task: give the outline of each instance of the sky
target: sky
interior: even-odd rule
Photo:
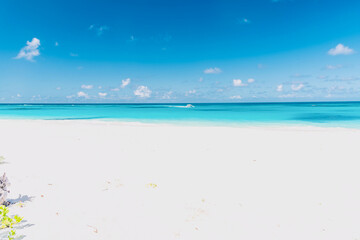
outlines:
[[[179,102],[183,103],[204,102],[274,102],[313,101],[360,101],[360,1],[356,0],[206,0],[70,0],[55,1],[41,0],[2,0],[0,11],[0,103],[126,103]]]

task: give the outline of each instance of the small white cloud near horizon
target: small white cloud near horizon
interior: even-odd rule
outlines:
[[[128,78],[123,80],[122,79],[122,83],[121,88],[125,88],[126,86],[130,84],[131,80],[132,79]]]
[[[280,92],[283,91],[283,86],[281,83],[279,86],[278,84],[276,91]]]
[[[246,86],[246,84],[242,83],[242,80],[238,79],[233,79],[233,86],[237,87],[242,86]]]
[[[335,48],[331,48],[328,52],[328,54],[333,56],[340,55],[349,55],[355,53],[353,52],[355,51],[347,46],[342,45],[344,44],[339,43]]]
[[[231,96],[230,99],[241,99],[243,98],[239,95],[234,95],[236,96]]]
[[[193,94],[197,93],[196,92],[196,90],[195,89],[187,91],[185,95],[187,96]]]
[[[99,97],[105,97],[109,94],[105,92],[104,92],[100,92],[98,93]]]
[[[61,90],[61,87],[56,87],[56,90]]]
[[[256,81],[255,80],[254,78],[250,78],[246,81],[248,81],[248,83],[252,83]]]
[[[167,92],[162,96],[162,99],[171,99],[171,96],[173,92],[171,91]]]
[[[294,91],[298,91],[302,89],[304,86],[302,83],[297,85],[293,84],[291,85],[291,89]]]
[[[80,87],[83,89],[92,89],[93,87],[93,85],[86,85],[84,84]]]
[[[134,95],[142,98],[147,98],[151,96],[151,92],[153,92],[146,86],[140,86],[134,91]]]
[[[89,98],[88,94],[84,92],[81,91],[77,93],[77,96],[80,97]]]
[[[33,38],[32,41],[28,41],[26,42],[26,46],[22,48],[18,54],[15,58],[15,59],[19,59],[23,58],[29,61],[34,61],[33,58],[40,55],[39,49],[38,49],[40,45],[40,40],[36,38]]]
[[[215,67],[216,68],[209,68],[204,70],[204,73],[207,74],[218,74],[222,72],[223,71],[219,68]]]
[[[293,93],[287,93],[289,94],[284,94],[277,97],[281,98],[294,98],[296,95]]]

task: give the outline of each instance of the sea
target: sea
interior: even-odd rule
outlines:
[[[0,119],[26,119],[55,120],[88,120],[159,123],[194,125],[240,126],[253,126],[274,125],[281,126],[285,125],[298,126],[298,125],[332,127],[360,128],[360,102],[300,102],[292,103],[195,103],[173,104],[0,104]]]

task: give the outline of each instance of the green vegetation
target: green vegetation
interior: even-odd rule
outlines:
[[[3,205],[0,205],[0,216],[1,224],[0,228],[2,229],[9,228],[10,230],[8,234],[8,238],[9,240],[13,240],[15,239],[16,231],[17,230],[13,229],[13,225],[16,224],[20,223],[23,219],[24,218],[17,215],[15,215],[12,219],[9,215],[8,217],[9,209],[9,208]]]

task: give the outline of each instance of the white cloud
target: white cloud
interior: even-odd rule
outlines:
[[[97,94],[101,97],[106,97],[108,94],[104,92],[105,93],[100,92]]]
[[[197,93],[196,92],[196,90],[194,89],[192,90],[190,90],[185,92],[185,96],[189,96],[189,95]]]
[[[343,66],[339,64],[337,65],[327,65],[325,68],[329,70],[339,69],[343,67]]]
[[[78,54],[76,53],[70,53],[70,56],[73,57],[78,57]]]
[[[86,85],[84,84],[80,87],[83,89],[92,89],[93,87],[93,85]]]
[[[233,79],[233,85],[236,87],[242,86],[246,86],[246,84],[242,83],[242,80],[238,79]]]
[[[290,76],[292,78],[306,78],[311,77],[311,75],[305,74],[303,74],[297,73]]]
[[[348,77],[342,77],[338,80],[346,81],[350,81],[359,80],[360,78],[355,76],[352,76]]]
[[[353,54],[354,52],[354,50],[348,47],[343,45],[344,44],[339,44],[334,48],[330,49],[328,52],[329,55],[334,55],[332,56],[339,55],[346,55]]]
[[[122,79],[122,83],[121,88],[125,88],[126,86],[130,84],[131,80],[132,79],[128,78],[123,80]]]
[[[279,92],[283,91],[283,85],[281,84],[279,85],[278,85],[276,90]]]
[[[235,95],[237,96],[231,96],[230,99],[241,99],[243,98],[239,95]]]
[[[131,35],[128,41],[129,42],[136,42],[137,41],[137,37],[136,39],[134,35]]]
[[[246,18],[245,18],[241,19],[239,19],[238,22],[240,24],[248,24],[252,22],[248,19]]]
[[[246,81],[248,81],[248,83],[252,83],[256,81],[254,80],[256,79],[250,78]]]
[[[19,93],[15,96],[20,97],[21,97],[21,93],[20,95]]]
[[[40,94],[36,95],[33,95],[31,98],[32,101],[38,100],[42,100],[42,98]]]
[[[207,74],[217,74],[222,72],[223,71],[219,68],[215,67],[216,68],[209,68],[204,70],[204,73]]]
[[[60,44],[57,42],[55,42],[55,46],[58,46]]]
[[[162,99],[171,99],[171,96],[173,92],[171,91],[167,92],[162,96]]]
[[[61,90],[61,87],[56,87],[56,90]]]
[[[89,97],[87,93],[81,91],[77,93],[77,96],[80,97],[88,98]]]
[[[40,40],[36,38],[33,38],[31,42],[27,41],[26,46],[22,48],[18,54],[15,58],[15,59],[19,59],[24,58],[27,60],[32,61],[34,61],[33,58],[40,55],[39,49],[38,49],[40,45]]]
[[[134,95],[138,96],[142,98],[146,98],[151,96],[151,92],[152,92],[148,87],[144,86],[140,86],[134,91]]]
[[[292,90],[295,91],[301,90],[304,86],[303,84],[297,84],[299,85],[292,84],[291,87]]]
[[[196,92],[195,88],[194,90],[190,90],[185,93],[185,96],[189,96],[189,95],[197,93]]]
[[[89,26],[89,30],[95,31],[98,36],[100,36],[105,32],[103,31],[109,30],[109,27],[105,25],[96,25],[94,24]]]
[[[295,97],[295,94],[291,93],[288,94],[280,95],[279,98],[291,98]]]

